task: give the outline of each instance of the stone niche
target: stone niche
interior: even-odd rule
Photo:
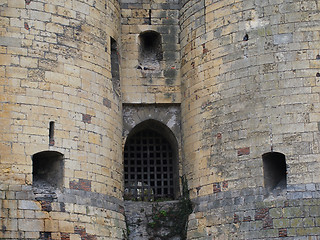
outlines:
[[[36,153],[32,156],[33,166],[33,186],[41,188],[49,186],[58,188],[63,186],[63,182],[64,162],[63,164],[64,155],[58,152],[54,151],[44,151]]]
[[[142,32],[139,36],[139,66],[142,71],[159,72],[160,70],[160,61],[162,61],[163,60],[162,43],[161,35],[158,33],[154,31],[144,31],[146,32]]]
[[[285,190],[287,186],[287,174],[286,159],[284,154],[277,152],[269,152],[262,155],[263,165],[264,179],[264,183],[265,187],[269,193],[272,192],[283,190]]]

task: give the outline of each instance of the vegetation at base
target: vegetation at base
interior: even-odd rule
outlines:
[[[152,237],[157,238],[162,240],[166,240],[176,236],[179,236],[182,240],[186,239],[187,232],[187,228],[188,216],[192,213],[193,209],[193,205],[190,199],[189,194],[188,186],[186,178],[184,176],[181,178],[182,184],[182,195],[178,203],[171,205],[167,210],[157,204],[153,205],[152,214],[146,218],[150,219],[147,226],[147,231]]]

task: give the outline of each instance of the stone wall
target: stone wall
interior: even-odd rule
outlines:
[[[266,193],[262,187],[256,188],[246,188],[239,190],[234,190],[222,191],[195,199],[196,207],[193,214],[189,216],[189,226],[188,239],[275,239],[317,239],[320,233],[319,216],[320,193],[319,184],[301,184],[297,185],[292,185],[287,190],[287,194],[281,197],[273,198],[265,198]]]
[[[175,181],[175,185],[179,185],[179,176],[181,173],[181,131],[180,104],[181,100],[180,79],[180,62],[179,27],[179,1],[164,1],[126,0],[121,0],[121,44],[120,48],[121,62],[121,89],[123,104],[123,146],[129,136],[141,130],[152,129],[162,134],[172,145],[177,176],[174,176]],[[151,207],[153,203],[134,202],[126,201],[125,203],[127,223],[129,231],[128,239],[144,239],[155,238],[146,232],[147,221],[144,216],[151,213]],[[175,187],[175,197],[179,196],[179,187]],[[143,212],[139,211],[144,208]]]
[[[1,192],[0,197],[0,222],[1,226],[0,239],[60,239],[64,240],[77,239],[88,239],[92,240],[105,239],[122,239],[126,234],[126,227],[124,219],[124,208],[122,204],[119,204],[119,199],[108,195],[77,189],[65,189],[61,191],[55,189],[51,191],[33,188],[27,185],[11,185],[1,184],[0,187]]]
[[[43,0],[5,0],[0,2],[0,46],[0,96],[0,153],[0,179],[1,183],[0,210],[0,239],[121,239],[125,225],[121,202],[123,189],[122,178],[121,145],[122,124],[120,100],[111,81],[111,38],[118,40],[120,31],[120,7],[118,1],[64,0],[54,2]],[[62,184],[58,190],[43,179],[36,185],[34,179],[35,167],[33,155],[40,152],[44,162],[49,160],[49,155],[56,153],[63,157],[61,167]],[[37,171],[49,170],[40,165]]]
[[[315,186],[319,183],[319,140],[318,115],[319,95],[318,90],[319,44],[318,19],[319,7],[317,1],[253,1],[183,1],[180,19],[181,31],[182,121],[184,164],[184,171],[187,175],[192,199],[198,204],[189,226],[190,230],[189,239],[207,239],[211,237],[218,239],[236,238],[243,239],[269,238],[319,235],[318,213],[309,211],[318,205],[318,190]],[[264,171],[262,155],[271,152],[284,153],[286,160],[286,187],[282,188],[279,195],[265,189]]]
[[[162,213],[167,214],[170,212],[170,208],[175,208],[178,203],[177,201],[159,202],[139,202],[125,201],[125,209],[126,219],[128,230],[128,239],[159,239],[178,240],[182,239],[178,234],[170,237],[170,227],[175,224],[171,222],[166,222],[165,226],[161,225],[161,223],[157,221],[158,226],[154,226],[154,218],[156,214]]]
[[[302,239],[308,236],[315,238],[320,235],[319,206],[320,160],[319,69],[320,64],[319,3],[315,0],[302,1],[280,0],[276,1],[258,0],[235,1],[221,0],[152,0],[62,0],[51,2],[44,0],[0,0],[0,7],[0,239],[123,239],[127,234],[123,203],[123,159],[122,152],[126,137],[140,124],[158,122],[176,142],[176,157],[180,164],[179,175],[186,175],[195,209],[189,220],[188,239],[254,239],[277,238]],[[281,162],[282,180],[275,186],[269,180],[277,170],[277,161]],[[272,160],[273,153],[283,157]]]
[[[177,0],[163,1],[125,0],[121,1],[121,16],[122,14],[121,25],[122,32],[121,41],[121,85],[124,103],[180,103],[181,99],[180,89],[179,38],[179,4]],[[161,50],[161,56],[157,59],[150,59],[142,60],[139,55],[142,45],[140,37],[139,39],[140,34],[146,32],[154,32],[160,34]]]

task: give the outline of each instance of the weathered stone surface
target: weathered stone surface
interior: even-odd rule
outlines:
[[[73,1],[63,0],[56,2],[19,0],[15,1],[0,1],[0,23],[1,27],[0,48],[0,116],[1,120],[0,139],[0,177],[1,187],[0,200],[1,216],[0,239],[68,239],[72,238],[93,239],[101,238],[122,239],[125,228],[123,213],[120,213],[122,168],[120,164],[115,164],[115,159],[121,159],[121,112],[117,110],[121,105],[119,98],[113,98],[110,62],[108,47],[110,38],[118,39],[120,32],[120,6],[118,1],[110,1],[106,4],[102,1]],[[55,189],[47,184],[34,184],[37,179],[33,176],[37,172],[34,154],[41,152],[59,152],[64,157],[62,167],[53,168],[58,172],[51,173],[59,176],[62,184],[60,189]],[[75,233],[75,228],[78,224],[84,227],[80,234]],[[97,219],[90,218],[94,215],[99,215]],[[39,171],[38,176],[46,173]],[[109,100],[104,105],[104,98]],[[111,232],[109,228],[118,229]],[[48,158],[42,162],[49,162]]]
[[[199,214],[197,228],[193,223],[188,236],[191,239],[225,238],[246,239],[304,236],[305,231],[295,232],[299,221],[309,215],[308,207],[309,201],[318,197],[317,185],[319,181],[318,167],[312,168],[319,157],[319,151],[310,146],[317,146],[319,141],[312,137],[303,139],[302,135],[317,135],[318,129],[317,113],[308,107],[319,102],[318,95],[314,98],[313,93],[317,84],[305,85],[309,76],[314,79],[317,73],[311,69],[317,65],[317,47],[319,39],[306,32],[299,32],[306,27],[312,31],[314,24],[305,17],[312,12],[312,4],[300,2],[309,6],[300,8],[297,4],[288,4],[283,1],[278,2],[276,7],[263,0],[234,2],[226,1],[181,1],[180,32],[182,97],[181,111],[184,163],[189,182],[191,196],[196,202],[195,212]],[[285,155],[286,167],[285,176],[287,188],[279,186],[272,191],[264,190],[266,183],[264,176],[265,172],[262,155],[271,152],[279,152]],[[231,198],[225,197],[221,186],[221,182],[228,182],[228,187],[225,192],[231,192],[232,206],[228,205]],[[257,220],[249,211],[268,208],[268,215],[260,214]],[[234,225],[226,219],[229,214],[236,216]],[[306,109],[306,116],[302,118],[296,116],[300,115],[301,108]],[[312,222],[307,221],[308,228],[313,231]],[[290,226],[290,220],[295,223],[296,227]],[[315,46],[309,46],[310,40]],[[306,51],[301,50],[306,46]]]
[[[184,174],[188,180],[191,198],[195,204],[194,212],[190,217],[188,239],[257,239],[282,238],[299,239],[319,237],[320,173],[319,94],[320,90],[319,15],[320,6],[317,1],[218,0],[151,0],[95,0],[60,0],[56,1],[32,0],[0,0],[0,7],[0,215],[0,239],[124,239],[126,234],[124,210],[122,200],[124,188],[123,146],[129,133],[149,127],[144,121],[157,121],[160,131],[167,133],[176,141],[177,179]],[[51,151],[63,154],[63,168],[55,168],[61,179],[60,190],[44,184],[40,188],[35,183],[34,154]],[[285,168],[282,172],[282,180],[273,189],[269,189],[266,174],[269,170],[262,157],[266,153],[282,153],[285,157]],[[156,37],[143,39],[141,33]],[[276,162],[271,170],[277,172]],[[136,230],[136,239],[142,238]]]
[[[22,200],[18,202],[18,209],[31,210],[40,210],[41,208],[40,204],[38,202],[34,201],[33,201]]]

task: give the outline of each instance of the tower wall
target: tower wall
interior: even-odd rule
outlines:
[[[278,1],[274,3],[269,1],[182,1],[180,18],[181,36],[182,126],[184,162],[184,171],[187,176],[192,199],[196,204],[194,212],[190,217],[188,239],[264,239],[269,238],[319,235],[319,213],[314,211],[319,204],[320,177],[319,172],[319,93],[318,89],[319,63],[319,7],[317,1]],[[286,185],[271,190],[265,188],[268,184],[264,178],[263,154],[276,152],[285,155],[286,165]]]
[[[0,3],[1,26],[0,49],[0,96],[0,182],[0,224],[2,228],[0,239],[122,239],[125,229],[122,202],[122,168],[121,137],[122,132],[121,103],[111,77],[111,38],[118,40],[120,29],[120,7],[118,1],[81,1],[62,0],[54,2],[42,0],[34,1],[6,1]],[[42,176],[54,175],[55,171],[60,178],[47,181],[46,177],[37,182],[34,176],[37,171]],[[50,165],[44,166],[52,160],[52,153],[63,157]],[[36,168],[36,161],[40,162]]]

